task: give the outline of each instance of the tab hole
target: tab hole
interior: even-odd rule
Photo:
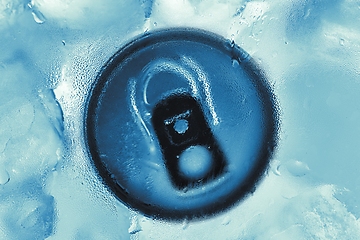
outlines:
[[[173,127],[175,131],[179,134],[183,134],[187,131],[189,127],[188,125],[188,121],[185,119],[176,119]]]

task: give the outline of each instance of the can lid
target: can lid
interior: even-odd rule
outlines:
[[[221,212],[229,208],[252,192],[266,169],[277,142],[278,121],[275,99],[270,87],[260,68],[248,54],[233,42],[213,33],[197,29],[187,28],[173,28],[147,33],[131,41],[114,54],[104,66],[98,76],[89,94],[85,111],[85,142],[91,161],[106,185],[125,205],[148,216],[170,220],[193,219]]]

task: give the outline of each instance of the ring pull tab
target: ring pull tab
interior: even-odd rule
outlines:
[[[169,96],[158,103],[153,110],[152,119],[153,126],[161,147],[165,163],[174,185],[180,189],[199,186],[199,184],[203,184],[220,176],[223,172],[226,165],[225,157],[211,129],[208,124],[198,100],[186,92]]]
[[[167,169],[174,186],[180,189],[192,187],[205,183],[220,176],[226,165],[225,157],[210,127],[202,105],[205,105],[214,126],[219,122],[212,99],[210,85],[204,72],[198,64],[190,58],[183,57],[178,62],[171,59],[160,59],[147,65],[142,75],[137,79],[134,78],[129,81],[130,103],[133,115],[143,133],[149,140],[150,149],[155,149],[156,145],[154,140],[157,138],[165,163]],[[148,93],[151,84],[156,84],[156,86],[164,86],[163,91],[158,93],[155,97]],[[171,76],[175,79],[182,79],[175,83],[171,83],[171,79],[163,79],[164,72],[167,77]],[[176,86],[172,89],[168,89],[166,85],[170,81],[170,85]]]

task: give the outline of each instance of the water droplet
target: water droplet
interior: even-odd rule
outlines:
[[[237,16],[241,16],[243,11],[244,11],[246,5],[245,5],[241,6],[241,7],[236,9],[236,14],[235,12],[234,17]]]
[[[182,175],[187,177],[190,179],[200,179],[204,177],[208,172],[210,169],[212,165],[212,158],[211,154],[207,148],[202,146],[197,145],[199,146],[192,146],[188,148],[182,153],[181,154],[179,158],[179,170]]]
[[[292,176],[300,177],[306,175],[309,170],[310,172],[310,169],[306,163],[296,160],[292,160],[287,162],[286,161],[285,165],[290,174],[294,175]]]
[[[36,23],[41,24],[45,22],[46,20],[46,19],[43,14],[39,11],[35,9],[33,9],[32,14],[34,19]]]
[[[187,219],[185,219],[182,224],[182,228],[184,231],[187,227],[188,229],[189,224],[189,220]]]
[[[62,41],[63,46],[67,45],[66,44],[65,40],[62,40]]]
[[[274,174],[278,176],[282,175],[281,174],[280,171],[280,167],[281,165],[279,160],[274,160],[271,164],[271,169]]]
[[[225,226],[229,224],[231,221],[230,217],[228,216],[226,216],[223,220],[221,224]]]
[[[231,40],[231,47],[233,48],[235,45],[235,41],[233,40]]]
[[[344,46],[345,41],[342,37],[339,41],[339,44],[342,46]]]
[[[146,160],[145,165],[154,170],[158,172],[159,171],[161,170],[162,166],[155,162],[151,161],[147,161]]]
[[[5,168],[1,167],[3,168],[0,168],[0,185],[4,185],[10,181],[10,176],[8,172],[7,172]]]
[[[238,67],[239,65],[239,61],[236,59],[232,59],[232,66],[234,67]]]
[[[157,26],[157,22],[155,22],[152,24],[156,27]]]

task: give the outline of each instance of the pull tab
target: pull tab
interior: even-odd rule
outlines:
[[[224,170],[226,163],[224,155],[206,120],[201,107],[198,101],[188,93],[180,93],[169,96],[158,103],[153,110],[152,119],[152,123],[160,145],[166,165],[174,185],[179,189],[193,187],[207,182],[218,177]]]

